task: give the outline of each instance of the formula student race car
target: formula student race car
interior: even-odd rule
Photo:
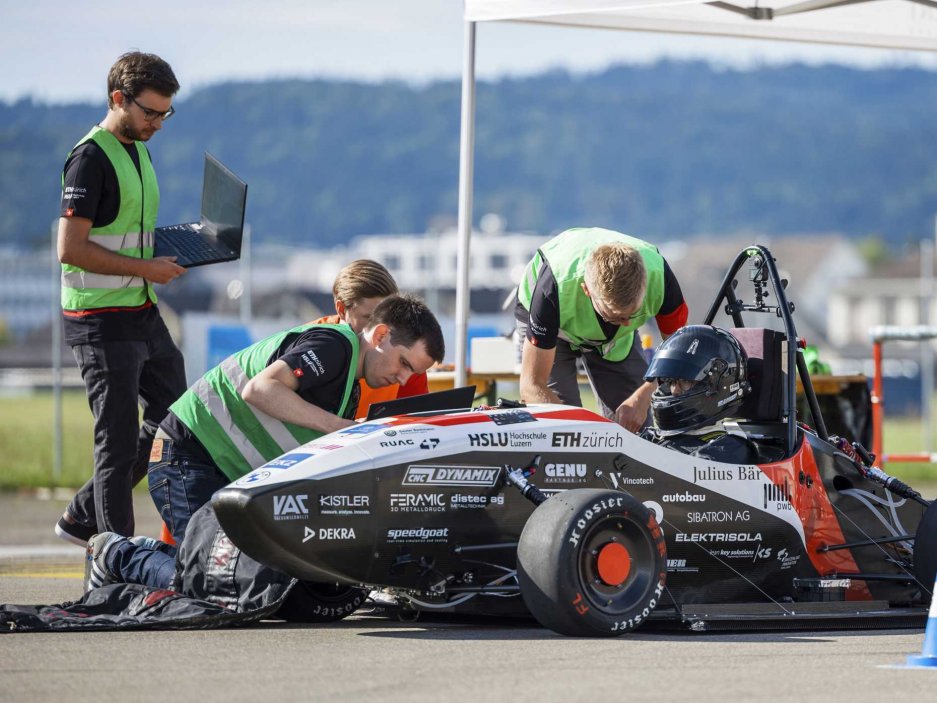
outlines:
[[[369,589],[378,589],[409,609],[515,615],[530,612],[542,625],[569,636],[616,636],[647,622],[696,630],[923,626],[937,568],[937,510],[912,489],[881,471],[860,444],[828,435],[802,354],[785,288],[769,250],[759,245],[741,251],[726,276],[704,322],[724,313],[747,354],[752,391],[728,429],[745,436],[758,447],[758,463],[739,465],[697,458],[638,436],[590,411],[577,407],[501,402],[498,407],[407,415],[369,421],[315,440],[259,468],[218,492],[212,501],[219,520],[233,542],[252,557],[301,580],[305,620],[339,620],[360,605]],[[744,326],[741,313],[767,313],[783,331]],[[810,409],[809,426],[795,414],[797,376]],[[752,289],[752,303],[740,299],[737,274],[749,262],[746,287]]]

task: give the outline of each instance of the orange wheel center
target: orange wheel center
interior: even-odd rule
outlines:
[[[600,550],[597,559],[597,570],[599,578],[607,585],[614,586],[619,586],[626,580],[630,572],[631,564],[631,558],[627,548],[616,542],[606,543]]]

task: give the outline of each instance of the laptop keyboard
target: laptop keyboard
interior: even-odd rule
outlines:
[[[183,225],[179,227],[165,227],[163,233],[167,242],[171,242],[179,257],[186,262],[196,262],[218,258],[219,254],[224,255],[228,253],[224,248],[217,246],[201,237],[195,235],[190,229]]]

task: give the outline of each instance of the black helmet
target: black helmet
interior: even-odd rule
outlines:
[[[661,344],[654,356],[645,375],[646,380],[656,380],[660,385],[653,393],[651,403],[654,419],[663,436],[671,435],[709,425],[737,410],[750,388],[746,373],[746,357],[738,341],[725,330],[707,325],[691,325],[680,329]],[[674,392],[679,385],[675,381],[693,382],[692,387]]]

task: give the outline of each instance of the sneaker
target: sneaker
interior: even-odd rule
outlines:
[[[84,587],[85,592],[107,585],[119,582],[119,578],[107,568],[106,563],[107,554],[114,545],[127,539],[113,532],[104,532],[93,536],[87,543],[86,552]]]
[[[175,547],[155,538],[144,536],[138,536],[130,538],[130,542],[139,547],[152,550],[157,551],[174,556],[176,551]]]
[[[71,516],[65,513],[58,521],[55,527],[55,532],[58,537],[64,540],[72,543],[78,546],[85,547],[90,539],[97,531],[95,527],[88,527],[76,522]]]

